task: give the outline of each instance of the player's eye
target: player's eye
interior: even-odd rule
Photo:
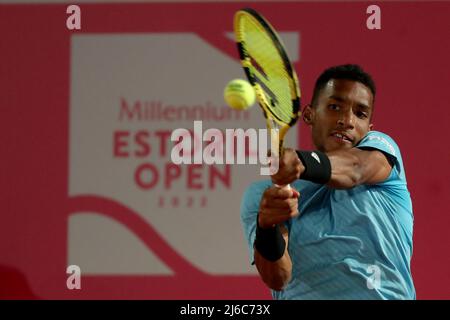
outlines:
[[[329,104],[328,107],[329,110],[339,111],[340,110],[340,106],[336,104]]]
[[[367,112],[359,111],[357,111],[356,114],[357,117],[361,119],[364,119],[368,117],[368,116]]]

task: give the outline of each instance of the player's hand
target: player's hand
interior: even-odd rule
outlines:
[[[279,160],[279,166],[278,170],[275,174],[271,176],[273,183],[279,185],[286,185],[291,183],[300,178],[301,174],[303,173],[305,169],[303,165],[294,149],[286,148],[283,153]]]
[[[298,204],[299,192],[292,188],[281,188],[273,186],[274,187],[267,188],[263,195],[260,204],[258,220],[259,226],[262,228],[269,228],[276,224],[278,224],[288,220],[298,215]]]

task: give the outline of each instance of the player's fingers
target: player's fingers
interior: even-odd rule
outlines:
[[[284,199],[295,198],[299,198],[300,194],[297,190],[292,187],[288,188],[283,188],[284,191],[282,192],[278,192],[276,196],[276,198]]]
[[[281,199],[276,199],[271,201],[267,201],[262,204],[261,209],[264,210],[269,210],[276,213],[283,214],[290,214],[290,212],[299,210],[298,209],[298,199],[296,198],[289,198],[291,199],[279,200]]]
[[[291,211],[290,214],[290,218],[294,218],[298,216],[300,213],[298,209]]]
[[[293,197],[293,193],[291,188],[277,188],[277,189],[274,195],[275,198],[283,199],[287,199]]]
[[[290,197],[292,193],[291,192],[288,188],[284,189],[279,187],[273,186],[267,189],[266,189],[263,195],[264,197],[271,198],[276,199],[274,198],[281,199],[286,199]]]
[[[271,187],[265,191],[264,196],[270,197],[271,198],[284,199],[293,198],[291,197],[297,198],[300,196],[299,192],[293,188],[289,188]]]
[[[269,209],[268,209],[264,211],[260,213],[260,214],[266,223],[266,224],[270,224],[283,222],[289,220],[293,215],[293,213],[289,210]]]
[[[287,202],[288,199],[271,198],[267,197],[269,198],[263,198],[261,202],[261,209],[265,209],[265,208],[269,209],[284,210],[289,210],[290,206],[289,202]]]
[[[290,216],[294,214],[298,211],[298,203],[297,199],[292,198],[294,199],[289,199],[287,204],[289,205],[289,214]]]
[[[292,218],[297,216],[299,214],[298,210],[289,210],[281,211],[278,209],[268,209],[265,211],[260,213],[261,217],[265,222],[266,225],[271,225],[281,223],[287,221]]]
[[[283,158],[283,163],[289,166],[296,166],[300,164],[301,162],[295,150],[291,148],[286,148],[284,149]]]

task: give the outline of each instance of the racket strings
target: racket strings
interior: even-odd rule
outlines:
[[[245,50],[249,57],[248,65],[250,67],[256,82],[259,83],[266,96],[271,113],[284,123],[289,123],[293,117],[292,101],[293,97],[293,86],[290,72],[286,68],[284,61],[272,39],[261,25],[257,21],[243,17],[241,20],[240,36],[242,41],[245,45]]]

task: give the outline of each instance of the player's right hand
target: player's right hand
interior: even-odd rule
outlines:
[[[305,170],[305,168],[298,156],[295,150],[291,148],[285,148],[280,158],[277,172],[271,176],[272,182],[278,185],[285,185],[290,184],[299,179],[301,175]]]
[[[264,191],[260,204],[258,220],[259,226],[262,228],[269,228],[275,225],[283,222],[295,217],[299,214],[298,209],[298,204],[299,192],[292,188],[281,188],[273,186]]]

